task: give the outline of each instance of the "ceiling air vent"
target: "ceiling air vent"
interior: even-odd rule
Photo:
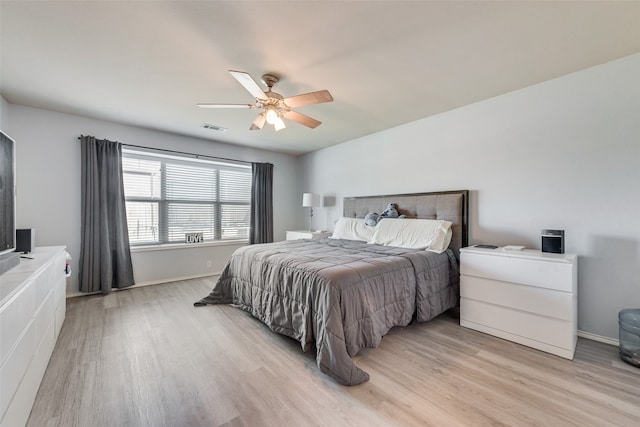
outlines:
[[[205,123],[203,123],[202,126],[203,128],[221,132],[226,132],[228,129],[224,127],[214,125]]]

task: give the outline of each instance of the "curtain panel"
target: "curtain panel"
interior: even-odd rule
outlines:
[[[269,243],[273,242],[273,209],[272,192],[273,170],[273,164],[267,163],[252,163],[251,211],[250,220],[250,244],[263,243]]]
[[[91,136],[81,136],[81,243],[79,265],[79,286],[81,292],[100,292],[107,295],[113,288],[125,288],[134,284],[133,270],[129,242],[122,172],[121,143],[104,140],[98,140]]]

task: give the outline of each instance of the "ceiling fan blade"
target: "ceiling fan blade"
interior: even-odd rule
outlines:
[[[249,74],[244,72],[229,70],[230,74],[248,91],[257,99],[268,99],[268,97],[261,88]]]
[[[308,105],[329,102],[333,101],[333,97],[328,90],[323,90],[314,92],[291,97],[284,99],[285,104],[290,108],[294,108],[306,105]]]
[[[284,117],[288,119],[296,122],[310,128],[314,128],[321,124],[321,122],[317,120],[303,114],[299,113],[295,111],[286,111],[282,113]]]
[[[261,113],[254,121],[251,126],[249,130],[261,130],[263,127],[265,123],[266,119],[265,113]]]
[[[257,107],[253,104],[217,104],[205,103],[201,103],[196,105],[199,107],[204,108],[255,108]]]

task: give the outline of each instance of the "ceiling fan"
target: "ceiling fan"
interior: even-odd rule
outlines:
[[[251,125],[250,130],[261,130],[265,123],[272,124],[277,132],[286,127],[282,119],[285,118],[311,128],[317,127],[322,122],[293,110],[297,107],[334,101],[328,90],[323,90],[286,98],[271,89],[280,81],[277,76],[270,74],[264,74],[261,79],[268,89],[265,93],[248,73],[230,70],[230,74],[250,93],[255,97],[255,104],[220,104],[202,103],[197,105],[202,108],[247,108],[252,109],[259,108],[263,110]]]

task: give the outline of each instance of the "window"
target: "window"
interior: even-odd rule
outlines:
[[[202,233],[203,241],[248,240],[249,231],[252,171],[249,165],[184,156],[136,150],[123,147],[123,176],[129,235],[131,246],[186,242],[186,233]]]

